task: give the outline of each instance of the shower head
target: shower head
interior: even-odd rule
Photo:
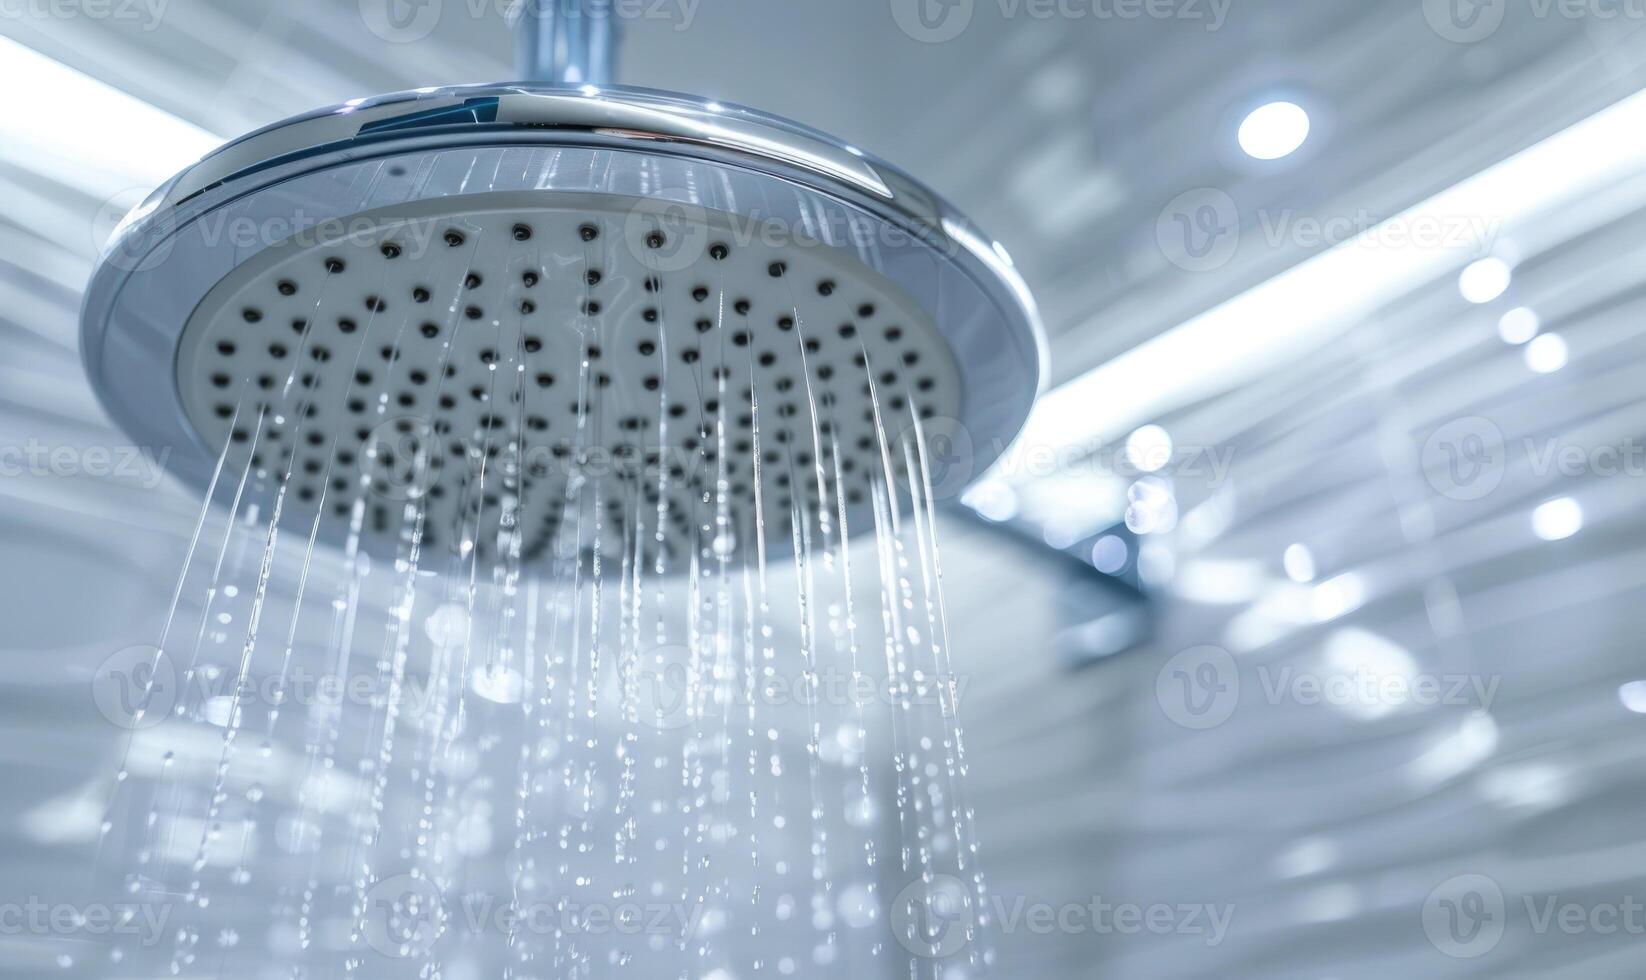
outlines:
[[[872,522],[872,477],[896,477],[906,458],[895,439],[921,419],[965,451],[939,482],[952,487],[987,467],[1022,426],[1041,382],[1043,346],[1034,305],[1004,251],[935,195],[896,169],[815,131],[755,111],[652,90],[518,84],[425,89],[302,115],[232,142],[165,184],[122,223],[95,273],[85,300],[81,347],[90,378],[109,414],[142,444],[171,447],[174,472],[202,487],[220,466],[249,467],[292,508],[319,509],[322,539],[340,541],[355,527],[365,549],[391,550],[408,521],[419,521],[431,546],[497,548],[486,527],[510,527],[525,558],[546,554],[577,490],[600,477],[602,517],[613,530],[643,514],[648,536],[674,547],[727,525],[739,534],[761,516],[786,539],[791,515],[841,503],[853,531]]]

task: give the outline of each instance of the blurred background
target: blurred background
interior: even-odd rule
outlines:
[[[1646,5],[1625,0],[853,0],[831,3],[655,0],[624,16],[621,79],[749,105],[817,126],[921,176],[1007,246],[1040,304],[1050,341],[1048,390],[1018,445],[976,483],[940,527],[978,838],[1001,916],[992,939],[998,976],[1107,978],[1638,977],[1646,933],[1645,775],[1646,415],[1639,392],[1646,346]],[[146,191],[223,140],[309,109],[386,91],[510,77],[513,45],[499,5],[448,0],[164,0],[100,3],[0,2],[0,534],[0,643],[10,667],[0,681],[0,901],[20,901],[87,874],[121,735],[97,717],[86,684],[110,653],[154,636],[199,509],[195,494],[164,476],[164,447],[131,447],[99,410],[77,356],[77,304],[102,240]],[[85,960],[0,923],[0,974],[127,976]]]

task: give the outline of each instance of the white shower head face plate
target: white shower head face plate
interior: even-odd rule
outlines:
[[[916,417],[958,417],[962,405],[960,366],[931,319],[906,293],[845,250],[762,230],[723,212],[617,195],[520,192],[449,198],[363,213],[332,226],[347,234],[290,238],[235,268],[205,296],[181,333],[175,365],[182,408],[207,447],[285,487],[285,508],[317,509],[332,538],[358,517],[363,548],[391,554],[409,526],[421,527],[424,548],[497,556],[514,548],[529,563],[593,539],[567,523],[596,519],[576,503],[596,499],[605,539],[663,544],[676,552],[750,534],[759,515],[769,534],[786,541],[794,514],[846,506],[849,529],[872,523],[871,478],[904,480],[901,442]]]
[[[827,136],[751,110],[632,88],[587,94],[527,85],[489,85],[394,94],[293,119],[230,144],[169,182],[122,226],[87,290],[80,345],[93,386],[109,413],[141,444],[166,449],[172,473],[203,489],[217,472],[255,471],[254,493],[279,492],[282,506],[316,513],[321,542],[346,545],[356,527],[367,550],[403,554],[408,529],[422,527],[425,547],[548,558],[599,541],[638,540],[679,550],[746,538],[759,510],[773,552],[793,542],[792,515],[845,504],[849,534],[874,521],[874,480],[892,472],[888,506],[911,488],[901,470],[914,419],[929,415],[936,498],[950,499],[989,466],[1022,426],[1045,372],[1035,308],[1004,250],[910,177]]]

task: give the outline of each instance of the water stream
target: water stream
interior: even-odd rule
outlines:
[[[793,307],[805,411],[774,413],[763,368],[728,336],[748,319],[728,310],[724,282],[692,373],[701,403],[682,418],[658,398],[654,448],[628,468],[584,468],[603,426],[605,382],[594,328],[580,327],[575,441],[561,481],[544,481],[528,451],[527,380],[536,368],[521,325],[499,318],[481,326],[496,337],[484,397],[507,422],[456,434],[436,416],[401,426],[387,389],[355,388],[368,349],[394,363],[412,319],[374,311],[345,389],[328,391],[291,371],[277,392],[243,394],[233,422],[255,418],[250,440],[224,447],[156,646],[186,667],[164,722],[135,732],[115,774],[99,857],[137,895],[172,909],[165,942],[114,950],[123,967],[177,976],[729,978],[878,975],[958,979],[987,971],[977,836],[965,794],[966,763],[928,456],[912,388],[888,406],[866,346],[860,359],[878,440],[872,472],[848,472],[830,391],[816,390],[807,360],[808,309]],[[404,472],[393,471],[374,442],[351,470],[324,468],[319,501],[289,499],[297,455],[276,447],[327,443],[335,461],[341,433],[306,433],[311,400],[360,398],[417,445]],[[434,485],[460,496],[464,524],[434,547],[427,497]],[[348,503],[341,545],[320,540],[329,493]],[[521,514],[548,494],[555,521],[535,547]],[[447,331],[460,327],[464,283],[443,286]],[[747,402],[748,438],[737,441],[731,405]],[[445,391],[450,343],[433,373],[436,402]],[[388,551],[367,544],[383,523],[398,527]],[[669,364],[669,336],[659,321],[654,343]],[[596,253],[572,273],[593,282]],[[755,384],[733,387],[733,359]],[[963,930],[963,943],[939,943],[948,928]],[[450,436],[463,443],[438,471]],[[321,289],[312,323],[330,313]]]

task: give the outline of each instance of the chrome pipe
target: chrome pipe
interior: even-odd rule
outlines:
[[[615,53],[619,30],[616,13],[609,0],[520,0],[517,10],[517,67],[521,80],[568,86],[611,84],[615,74]]]

